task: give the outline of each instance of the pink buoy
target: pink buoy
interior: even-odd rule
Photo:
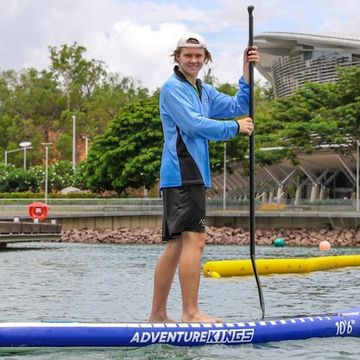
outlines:
[[[331,245],[330,242],[329,242],[325,240],[324,240],[320,242],[319,247],[320,250],[329,250],[331,249]]]

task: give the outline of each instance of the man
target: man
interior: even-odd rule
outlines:
[[[160,187],[162,192],[164,212],[163,221],[163,239],[167,244],[157,263],[154,276],[154,290],[152,307],[149,322],[172,322],[167,313],[167,300],[177,267],[182,295],[182,322],[221,322],[221,319],[210,316],[201,311],[198,304],[198,297],[202,254],[205,243],[205,190],[211,186],[208,140],[220,141],[230,139],[239,133],[251,135],[253,128],[252,119],[248,117],[238,120],[216,120],[248,114],[249,102],[249,62],[259,62],[259,55],[256,47],[244,50],[243,76],[239,82],[240,89],[233,98],[219,92],[213,87],[200,81],[197,77],[204,64],[212,60],[204,39],[199,34],[191,33],[182,37],[172,55],[177,65],[174,69],[174,73],[164,85],[160,94],[160,112],[164,135],[164,143],[160,175]]]

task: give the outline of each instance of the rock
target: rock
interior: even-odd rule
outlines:
[[[60,193],[65,195],[73,193],[79,193],[83,192],[82,190],[75,187],[74,187],[71,186],[67,187],[61,190]]]
[[[344,238],[349,241],[353,240],[354,238],[354,233],[350,231],[346,231],[344,235]]]

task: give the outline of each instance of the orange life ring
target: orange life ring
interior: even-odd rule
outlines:
[[[49,206],[41,202],[34,202],[28,206],[28,212],[30,217],[34,219],[38,219],[41,220],[45,219],[48,215],[49,211]]]

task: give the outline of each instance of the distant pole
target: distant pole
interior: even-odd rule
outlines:
[[[227,174],[226,169],[226,142],[224,142],[224,157],[223,174],[223,211],[227,210],[226,209],[226,178]]]
[[[73,170],[75,170],[76,164],[76,116],[74,115],[72,116],[73,124],[73,136],[72,153],[72,164]]]
[[[7,165],[7,158],[8,152],[9,151],[5,150],[4,161],[5,168]]]
[[[85,157],[87,160],[88,152],[88,137],[85,137]]]
[[[45,195],[44,200],[45,204],[47,204],[48,196],[48,161],[49,155],[48,157],[49,151],[49,146],[52,144],[50,143],[42,143],[43,146],[45,146]]]
[[[88,136],[84,135],[83,134],[83,138],[85,141],[85,159],[87,159],[88,155],[88,144],[89,140]]]
[[[358,139],[357,142],[357,160],[356,177],[356,209],[358,213],[360,211],[359,196],[359,161],[360,163],[359,156],[359,150],[360,142]]]

